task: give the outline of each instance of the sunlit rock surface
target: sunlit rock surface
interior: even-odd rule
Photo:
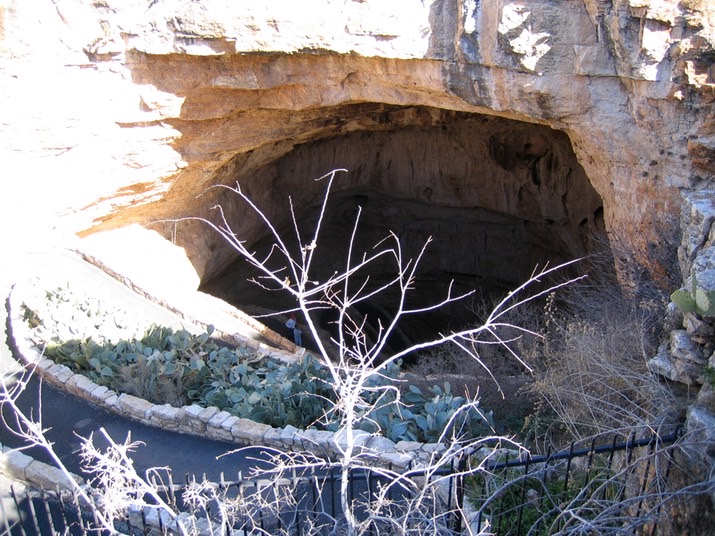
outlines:
[[[591,186],[602,200],[605,224],[655,278],[666,278],[662,236],[675,223],[680,191],[701,188],[712,180],[715,141],[712,112],[715,9],[709,2],[641,1],[527,2],[315,1],[312,10],[287,1],[236,7],[235,2],[48,0],[37,5],[5,0],[2,9],[2,124],[0,148],[12,195],[2,197],[4,214],[34,214],[26,226],[78,232],[204,213],[208,199],[195,197],[213,184],[255,180],[257,169],[272,180],[263,190],[296,190],[295,180],[310,181],[338,165],[356,173],[379,153],[379,140],[397,134],[418,144],[416,132],[446,132],[438,142],[441,152],[461,149],[463,131],[453,125],[452,113],[497,115],[562,131]],[[478,159],[447,177],[424,167],[424,155],[403,155],[420,165],[392,174],[387,194],[413,201],[429,186],[438,205],[461,205],[465,189],[449,194],[450,181],[488,190],[494,184],[492,173],[476,173]],[[231,252],[213,251],[192,230],[172,237],[185,248],[200,276],[216,274],[231,261]],[[287,159],[338,143],[353,144],[360,157],[322,158],[300,166],[301,176],[264,172],[267,165],[280,169]],[[499,138],[502,153],[536,161],[544,147],[525,148],[523,134]],[[496,211],[534,222],[529,210],[513,206]],[[533,165],[513,166],[514,181],[524,182]],[[558,205],[544,207],[542,194],[535,194],[544,212],[558,211]],[[499,165],[499,156],[491,152],[489,166]],[[554,219],[540,213],[539,224]]]

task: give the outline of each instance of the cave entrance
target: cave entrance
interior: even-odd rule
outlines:
[[[589,254],[592,237],[603,232],[603,204],[578,161],[566,134],[544,126],[495,117],[430,109],[382,109],[375,128],[348,132],[295,145],[280,157],[243,175],[235,164],[222,180],[229,185],[238,182],[290,242],[293,230],[288,201],[290,195],[302,232],[306,233],[317,217],[325,185],[314,180],[335,168],[346,168],[348,172],[337,176],[318,246],[321,251],[315,266],[317,280],[343,268],[354,216],[361,206],[361,221],[355,249],[359,253],[369,250],[390,232],[397,234],[407,257],[415,256],[429,236],[433,241],[421,264],[414,305],[419,306],[443,299],[452,280],[457,291],[476,289],[475,301],[486,301],[523,283],[537,266],[553,265]],[[202,282],[202,289],[256,316],[295,306],[284,293],[266,291],[247,280],[253,275],[249,264],[239,258]],[[434,314],[411,317],[402,327],[397,346],[473,322],[479,305],[472,300]],[[269,247],[266,229],[242,206],[228,196],[220,201],[234,230],[253,249],[266,251]],[[372,301],[362,312],[373,318],[391,314],[390,294]],[[376,272],[372,278],[377,285],[393,274]],[[280,319],[266,324],[281,331]]]

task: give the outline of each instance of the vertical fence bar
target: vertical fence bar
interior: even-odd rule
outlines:
[[[296,510],[293,517],[296,530],[296,535],[299,536],[302,534],[301,513],[301,504],[303,504],[305,500],[301,486],[302,478],[298,476],[296,468],[292,468],[292,485],[294,490],[294,494],[298,495],[296,503]]]
[[[157,518],[159,527],[159,530],[161,534],[165,534],[168,532],[164,527],[163,521],[163,517],[161,514],[161,510],[157,508],[156,510],[157,514]]]
[[[480,497],[484,497],[484,503],[478,508],[477,523],[478,530],[481,530],[483,523],[484,504],[488,498],[486,497],[487,489],[487,477],[485,476],[482,478]],[[486,475],[487,472],[485,468],[482,468],[483,475]]]
[[[560,493],[557,497],[558,504],[562,504],[568,495],[568,489],[571,477],[572,463],[574,455],[575,442],[572,441],[569,446],[567,461],[562,489]],[[556,521],[556,526],[557,530],[561,529],[563,525],[563,518],[560,511]]]
[[[150,527],[148,526],[147,517],[147,512],[145,508],[140,508],[142,524],[142,529],[143,527],[144,531],[150,530]]]
[[[225,479],[224,471],[219,472],[219,481],[218,485],[219,491],[219,496],[227,497],[228,493],[228,484]],[[220,531],[226,536],[230,534],[229,522],[228,518],[224,517],[220,508],[219,509],[219,520],[221,524]]]
[[[519,503],[518,509],[517,520],[517,534],[520,534],[523,514],[523,512],[525,505],[526,490],[528,481],[527,475],[529,474],[529,463],[532,457],[528,454],[526,462],[524,466],[524,472]]]
[[[278,482],[274,482],[271,488],[274,497],[273,500],[275,500],[277,505],[279,505],[280,505],[280,490]],[[282,509],[278,506],[277,509],[277,515],[278,529],[281,530],[283,529]]]
[[[74,508],[76,509],[76,513],[79,527],[81,528],[83,534],[87,532],[88,527],[85,523],[82,513],[82,508],[77,494],[73,492],[71,496],[73,503]]]
[[[456,502],[454,510],[455,510],[455,520],[454,531],[458,533],[462,533],[463,521],[463,513],[465,493],[465,480],[464,475],[466,471],[469,459],[465,453],[462,453],[458,459],[457,464],[457,475],[455,483],[455,494]],[[452,493],[450,493],[449,497],[451,502]],[[448,508],[451,508],[451,503],[448,503]],[[452,484],[452,477],[450,480],[450,487]]]
[[[492,520],[494,523],[495,517],[498,521],[497,528],[497,532],[501,532],[502,517],[504,517],[500,514],[504,509],[504,505],[506,493],[506,488],[503,493],[499,502],[500,506],[498,510],[492,514]],[[505,474],[508,471],[509,453],[507,453],[505,457],[504,466],[504,470]],[[506,475],[505,478],[506,481]]]
[[[35,507],[35,501],[29,492],[26,492],[25,496],[25,500],[28,506],[28,512],[31,519],[33,528],[36,530],[38,535],[42,535],[42,530],[39,523],[40,523],[39,517]]]
[[[667,452],[667,460],[664,478],[664,482],[668,481],[671,468],[672,468],[673,460],[671,453]],[[659,519],[663,501],[660,501],[656,513],[655,520],[651,534],[651,536],[656,536],[657,530],[657,520]],[[675,443],[680,436],[680,428],[678,427],[669,439],[670,443]]]
[[[22,534],[25,534],[23,523],[22,509],[21,509],[14,486],[11,485],[10,490],[10,494],[12,499],[15,506],[15,510],[18,515],[18,525]]]
[[[372,472],[367,473],[366,483],[368,502],[372,503],[376,495],[374,488],[373,482],[374,480],[374,476]],[[372,521],[369,526],[369,532],[370,536],[375,535],[375,529],[374,524]]]
[[[310,497],[311,511],[311,516],[314,522],[318,519],[318,499],[316,491],[317,491],[319,485],[315,473],[315,469],[314,466],[311,470],[311,474],[309,478]]]
[[[648,486],[650,473],[653,458],[658,443],[655,437],[648,445],[648,453],[645,466],[643,473],[643,479],[640,487],[639,500],[635,512],[635,516],[636,518],[640,517],[641,508],[645,499],[645,493]]]
[[[41,501],[41,505],[44,517],[48,524],[50,530],[54,533],[56,533],[54,521],[51,511],[49,503],[50,499],[46,491],[42,490],[40,497]]]
[[[633,431],[628,438],[625,446],[626,458],[625,465],[626,471],[624,471],[624,480],[621,486],[618,494],[616,498],[616,502],[621,502],[626,493],[626,489],[628,484],[629,476],[629,472],[628,468],[630,467],[632,460],[633,453],[635,449],[635,431]]]
[[[50,512],[50,516],[52,520],[53,534],[69,534],[70,532],[67,526],[62,497],[63,493],[58,488],[54,497],[54,507],[47,505]],[[95,524],[98,528],[103,525],[99,522],[98,511],[92,506],[91,510]]]
[[[574,459],[573,454],[575,442],[571,442],[568,453],[567,463],[566,467],[564,480],[562,492],[563,497],[567,492],[571,470],[572,460]]]
[[[265,530],[264,509],[260,508],[259,512],[259,516],[260,526],[261,531],[265,532]],[[260,482],[256,482],[256,492],[259,496],[262,491],[260,486]]]
[[[62,494],[58,497],[60,505],[60,512],[62,517],[62,521],[64,525],[64,529],[63,533],[69,533],[70,529],[70,521],[67,517],[67,512],[68,506],[66,505]]]
[[[590,483],[591,479],[591,472],[594,460],[595,454],[595,447],[596,437],[592,438],[590,447],[588,453],[588,459],[585,476],[584,486]],[[615,441],[615,435],[614,438]]]
[[[453,526],[453,530],[456,532],[461,532],[461,522],[460,517],[461,513],[458,506],[459,500],[457,496],[458,492],[458,484],[455,480],[459,477],[455,476],[455,467],[453,462],[451,469],[451,475],[448,481],[447,503],[445,507],[449,517],[447,520],[448,526]],[[459,474],[460,463],[462,454],[458,459],[456,469],[457,475]]]
[[[614,434],[612,442],[607,465],[607,469],[609,473],[612,469],[613,460],[615,455],[616,449],[617,440],[617,436]]]
[[[389,486],[388,491],[388,498],[390,501],[394,501],[395,497],[394,496],[394,491],[395,487],[393,486]],[[392,462],[388,464],[389,471],[393,471],[394,470]]]
[[[610,480],[613,469],[613,463],[616,451],[617,451],[617,436],[618,435],[614,434],[609,453],[608,460],[606,465],[604,479],[606,480]],[[608,493],[608,486],[604,484],[601,494],[601,499],[606,501]]]
[[[335,472],[331,469],[328,476],[330,484],[331,494],[330,492],[331,502],[331,514],[333,518],[337,518],[336,513],[336,509],[335,502],[336,498],[335,493]]]
[[[173,475],[170,469],[167,469],[166,477],[167,481],[166,487],[168,488],[167,492],[167,496],[169,504],[172,505],[178,514],[179,505],[175,491],[173,481]]]
[[[237,476],[238,480],[236,485],[236,489],[237,497],[241,497],[241,502],[243,503],[245,498],[244,493],[245,486],[242,475],[242,471],[239,471]],[[241,522],[243,526],[243,535],[248,536],[248,525],[249,521],[246,514],[241,514]]]
[[[554,509],[554,498],[550,492],[548,486],[548,479],[549,463],[555,460],[554,455],[551,451],[551,447],[549,446],[542,470],[541,479],[541,489],[539,493],[539,498],[537,503],[540,511],[543,508],[545,499],[548,500],[548,512]],[[573,447],[573,442],[569,448],[569,456],[567,460],[567,466],[564,477],[564,490],[567,484],[570,472],[571,455]],[[561,495],[556,497],[556,504],[561,505]],[[536,523],[541,523],[542,519],[538,517]],[[557,517],[560,523],[560,516]],[[547,522],[543,521],[544,525]]]

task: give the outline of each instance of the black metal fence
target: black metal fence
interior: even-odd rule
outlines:
[[[296,535],[333,533],[336,526],[344,522],[340,500],[341,475],[335,472],[301,474],[292,471],[280,478],[260,479],[239,478],[232,481],[222,480],[210,484],[196,481],[165,486],[164,482],[171,481],[171,474],[166,474],[150,479],[155,489],[160,490],[163,499],[178,511],[192,514],[181,519],[189,533],[245,535],[262,534],[285,534]],[[75,495],[44,491],[11,492],[0,500],[0,534],[36,536],[47,534],[107,534],[89,508],[82,508],[81,500]],[[348,501],[357,506],[353,511],[357,518],[364,520],[368,514],[365,506],[383,492],[382,502],[387,505],[382,512],[386,519],[397,518],[410,495],[409,487],[397,485],[381,471],[357,469],[350,472],[347,489]],[[149,506],[130,510],[113,521],[116,530],[124,534],[168,534],[177,532],[176,523],[158,507]],[[457,509],[454,469],[444,468],[429,474],[413,470],[412,478],[446,478],[448,484],[440,495],[431,498],[432,504],[426,505],[434,512],[445,532],[451,533],[460,520],[453,514]],[[390,532],[379,520],[371,521],[371,532],[376,535]]]
[[[666,435],[652,434],[642,438],[614,434],[608,443],[603,435],[592,439],[587,445],[572,443],[569,449],[541,456],[528,456],[523,459],[506,454],[485,465],[485,469],[471,478],[471,498],[476,509],[472,527],[502,536],[561,534],[656,534],[658,519],[664,504],[675,495],[667,486],[673,460],[673,446],[679,437],[677,430]]]
[[[89,509],[83,507],[77,495],[68,493],[58,493],[50,491],[29,491],[17,492],[11,487],[9,492],[0,496],[0,535],[26,535],[30,536],[63,534],[77,536],[88,534],[97,534],[96,529],[99,525]]]
[[[258,534],[287,534],[299,536],[306,534],[334,534],[336,526],[345,521],[340,501],[342,480],[338,472],[313,472],[301,474],[295,469],[279,478],[257,480],[241,478],[231,482],[222,479],[214,485],[215,495],[227,502],[239,506],[232,514],[229,524],[218,528],[226,533],[247,535]],[[347,488],[347,501],[353,505],[352,512],[360,522],[368,517],[367,505],[371,505],[383,492],[381,513],[385,518],[396,519],[404,514],[404,506],[412,496],[410,487],[397,484],[382,471],[361,468],[350,471]],[[424,498],[432,512],[441,512],[434,517],[444,533],[452,533],[460,521],[453,513],[458,510],[458,479],[453,477],[456,469],[447,467],[432,472],[410,471],[410,479],[446,478],[447,484],[438,496]],[[180,509],[192,509],[186,503],[186,491],[192,484],[170,489],[168,499]],[[219,501],[210,501],[198,513],[198,517],[219,521]],[[372,519],[368,533],[377,535],[391,533],[388,522]],[[156,525],[144,517],[136,525]],[[213,490],[203,497],[214,495]],[[161,532],[168,527],[158,526]]]
[[[463,479],[460,467],[443,469],[430,477],[445,479],[446,484],[430,506],[439,522],[424,533],[432,534],[436,525],[443,534],[459,534],[467,522],[474,531],[484,530],[494,534],[509,536],[583,532],[588,533],[634,532],[655,535],[655,520],[660,512],[664,489],[672,461],[669,447],[679,438],[676,432],[665,436],[653,435],[643,438],[615,436],[606,443],[601,436],[585,446],[573,443],[568,450],[520,459],[513,453],[495,454],[473,474]],[[343,518],[339,498],[341,481],[338,474],[291,474],[286,478],[266,480],[239,479],[219,482],[207,487],[192,483],[164,487],[165,498],[179,509],[195,515],[184,520],[193,532],[208,534],[316,534],[332,532]],[[13,493],[0,498],[0,533],[15,535],[71,534],[104,534],[92,514],[82,507],[77,497],[44,492]],[[368,503],[385,489],[389,489],[385,502],[393,510],[385,512],[387,518],[400,516],[402,506],[411,498],[408,488],[392,485],[382,473],[360,469],[350,473],[348,492],[351,503]],[[125,534],[167,533],[172,531],[172,520],[157,509],[136,509],[114,522],[116,529]],[[373,534],[390,534],[389,524],[371,523]],[[185,503],[187,488],[201,506]],[[207,520],[218,521],[222,516],[231,523],[209,527]],[[471,506],[472,515],[456,514],[468,510],[463,503],[465,495]],[[366,516],[367,512],[358,508],[357,516]],[[411,478],[427,478],[415,472]]]

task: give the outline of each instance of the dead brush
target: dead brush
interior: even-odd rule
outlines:
[[[547,304],[546,313],[547,321],[543,350],[543,360],[532,389],[541,398],[540,413],[554,415],[559,426],[567,431],[568,439],[577,439],[611,430],[656,424],[664,414],[674,414],[675,398],[668,388],[647,367],[647,360],[654,354],[658,344],[659,323],[663,306],[653,300],[639,302],[622,294],[618,287],[577,285],[564,295],[565,299],[559,306],[552,300]]]

